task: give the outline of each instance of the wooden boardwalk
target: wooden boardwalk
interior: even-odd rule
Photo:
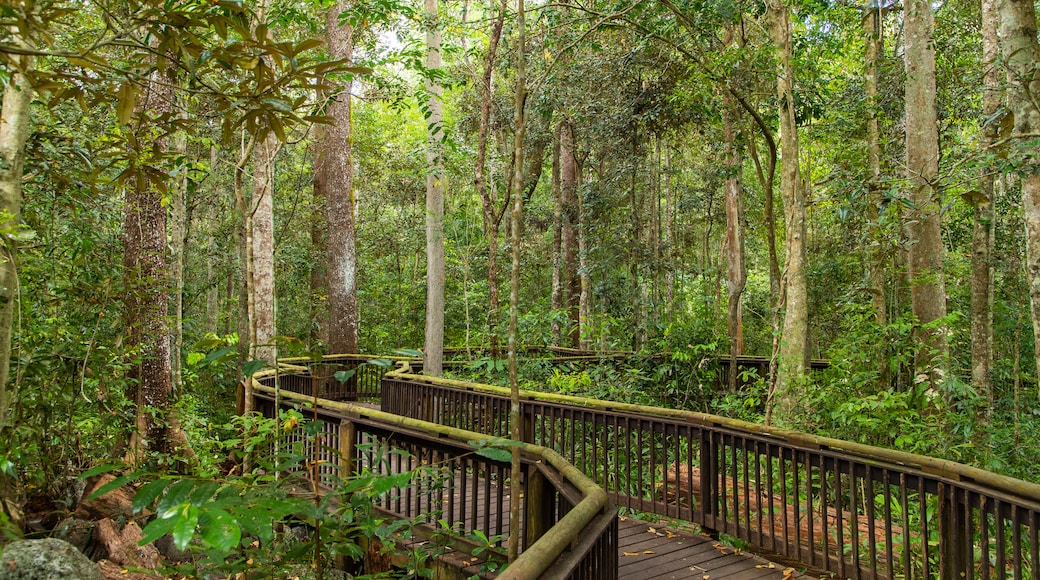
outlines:
[[[619,580],[687,579],[712,580],[725,578],[736,580],[779,579],[805,577],[798,572],[749,554],[741,553],[706,536],[656,526],[640,520],[622,517],[619,523]]]

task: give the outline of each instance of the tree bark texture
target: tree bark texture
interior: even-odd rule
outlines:
[[[445,304],[444,202],[444,184],[445,174],[443,164],[442,88],[435,76],[441,68],[441,39],[437,0],[424,0],[424,6],[427,30],[426,35],[427,50],[426,57],[426,121],[428,129],[426,158],[427,164],[426,191],[426,219],[427,295],[424,358],[424,373],[437,376],[442,375]]]
[[[563,344],[560,320],[555,314],[563,311],[564,289],[563,228],[563,203],[561,185],[560,157],[561,153],[560,138],[564,122],[557,122],[554,132],[553,143],[552,172],[553,215],[552,228],[553,236],[552,255],[552,283],[550,299],[550,306],[554,314],[552,318],[550,331],[555,345],[559,346]]]
[[[517,0],[517,27],[518,31],[517,46],[516,84],[514,94],[513,144],[512,165],[513,170],[510,183],[511,217],[511,269],[508,347],[508,366],[510,386],[510,438],[516,441],[522,441],[521,412],[520,406],[517,353],[523,204],[524,200],[524,139],[526,131],[525,112],[526,96],[526,54],[525,5],[523,0]],[[519,555],[520,543],[520,502],[511,502],[509,531],[507,543],[507,557],[511,563]],[[511,446],[510,496],[520,498],[522,490],[520,478],[521,460],[519,447]]]
[[[275,344],[276,328],[275,307],[274,213],[273,205],[275,173],[275,158],[282,145],[273,132],[269,132],[258,144],[255,152],[252,196],[251,235],[252,262],[250,291],[252,295],[250,302],[250,338],[251,358],[265,361],[273,367],[276,363],[277,350]]]
[[[497,14],[492,26],[480,84],[481,105],[478,129],[477,157],[475,163],[475,187],[482,204],[483,229],[488,242],[488,305],[487,324],[489,345],[492,357],[498,357],[498,332],[497,328],[499,307],[498,271],[498,242],[499,230],[504,211],[493,188],[488,187],[486,174],[487,168],[487,152],[493,95],[493,85],[492,81],[498,45],[500,41],[506,9],[506,0],[502,0]]]
[[[562,250],[564,261],[562,285],[564,292],[564,306],[567,312],[570,326],[569,331],[569,342],[571,347],[576,348],[580,346],[581,329],[580,324],[580,296],[581,290],[578,260],[578,225],[579,201],[577,189],[577,162],[575,156],[575,143],[573,126],[570,120],[562,120],[561,124],[560,139],[560,171],[562,214]]]
[[[781,190],[785,213],[786,241],[784,313],[779,355],[777,380],[772,399],[772,414],[780,424],[787,421],[797,409],[800,386],[808,364],[808,294],[806,264],[806,213],[804,192],[801,187],[798,158],[799,150],[793,91],[794,78],[791,33],[788,9],[781,0],[769,0],[767,4],[771,15],[771,32],[777,51],[778,80],[777,84],[781,139]]]
[[[33,67],[33,58],[26,56],[15,58],[18,68],[9,70],[10,75],[3,89],[2,106],[0,110],[0,229],[8,233],[3,236],[3,247],[0,253],[0,430],[5,429],[10,421],[10,409],[16,394],[13,384],[9,384],[9,375],[15,310],[18,301],[19,291],[17,264],[18,244],[16,239],[10,235],[19,224],[21,215],[23,170],[25,158],[25,146],[29,132],[30,110],[33,92],[25,73]],[[16,34],[14,39],[17,44],[23,44]]]
[[[1013,138],[1016,146],[1013,155],[1018,161],[1026,242],[1026,274],[1031,306],[1030,310],[1035,338],[1040,336],[1040,171],[1034,159],[1035,149],[1025,142],[1034,138],[1040,127],[1040,112],[1035,97],[1040,94],[1040,49],[1038,45],[1035,7],[1031,0],[999,0],[1000,49],[1007,67],[1007,100],[1014,116]],[[1035,340],[1034,356],[1040,369],[1040,340]]]
[[[867,107],[868,165],[869,175],[867,209],[868,226],[871,237],[867,258],[869,285],[876,324],[880,326],[887,324],[887,309],[885,257],[886,253],[882,249],[885,242],[884,235],[878,222],[881,199],[881,155],[878,88],[878,62],[881,46],[881,12],[879,8],[868,8],[863,17],[865,51],[864,58],[864,86]],[[881,361],[882,367],[887,367],[887,361]]]
[[[974,202],[974,223],[972,244],[971,323],[972,364],[972,384],[977,393],[985,397],[987,402],[979,417],[983,422],[988,421],[994,398],[992,379],[993,355],[993,307],[994,278],[993,255],[996,213],[994,167],[984,167],[981,172],[979,184],[982,196]],[[982,119],[991,119],[1001,108],[1002,92],[999,71],[999,49],[997,0],[982,0],[983,90]],[[996,140],[998,124],[992,123],[981,130],[981,145],[983,155],[987,154]]]
[[[130,449],[131,459],[138,459],[144,450],[163,453],[169,451],[170,435],[167,419],[163,414],[169,410],[172,385],[170,359],[170,340],[167,318],[168,309],[166,235],[166,211],[162,203],[162,194],[149,180],[143,167],[129,182],[125,194],[124,217],[124,274],[126,293],[124,301],[127,333],[126,348],[138,361],[130,370],[131,386],[130,399],[137,404],[136,431]],[[141,138],[137,146],[150,150],[131,151],[131,157],[162,160],[167,153],[170,137],[159,129],[171,120],[174,101],[174,64],[166,58],[159,58],[159,68],[153,73],[138,100],[135,117],[146,124],[135,128]],[[146,138],[153,130],[161,131],[156,137]]]
[[[941,230],[939,193],[935,187],[939,160],[936,97],[935,58],[933,40],[934,18],[929,0],[908,0],[904,5],[905,108],[906,162],[910,208],[904,217],[910,244],[908,253],[912,311],[921,326],[917,334],[919,347],[915,363],[918,374],[924,373],[933,387],[939,381],[935,368],[947,359],[947,343],[944,330],[930,324],[946,316],[946,303],[943,271],[944,251]]]
[[[744,227],[744,196],[742,174],[742,157],[737,146],[738,126],[738,112],[733,97],[727,92],[723,92],[723,121],[725,152],[726,180],[724,184],[727,228],[726,233],[727,282],[728,298],[728,327],[730,360],[728,385],[734,390],[737,384],[737,370],[736,358],[743,353],[742,296],[746,285],[747,275],[745,260]]]
[[[331,96],[327,106],[327,115],[333,119],[333,124],[326,127],[319,146],[319,165],[316,171],[320,178],[325,196],[327,229],[328,342],[330,352],[341,354],[358,352],[358,325],[355,205],[351,135],[351,93],[352,83],[347,81],[339,92]],[[348,24],[340,24],[338,16],[350,7],[350,2],[343,1],[328,11],[326,22],[327,42],[332,59],[352,59],[352,27]]]

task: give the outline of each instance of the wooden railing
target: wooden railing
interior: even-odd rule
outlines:
[[[532,392],[523,392],[522,409],[524,440],[556,451],[606,490],[617,506],[695,522],[710,531],[726,533],[760,550],[813,569],[849,578],[1040,578],[1040,486],[956,463],[702,414]],[[508,434],[508,390],[405,373],[383,379],[382,409],[392,413],[497,436]]]
[[[306,408],[305,414],[323,421],[319,444],[311,451],[320,467],[319,478],[327,485],[335,479],[329,476],[355,473],[363,469],[379,476],[413,472],[408,485],[392,489],[380,497],[378,508],[397,518],[412,520],[422,532],[431,534],[447,530],[463,544],[478,532],[490,540],[493,549],[504,558],[504,537],[508,530],[508,490],[509,464],[477,454],[474,442],[487,439],[487,434],[431,423],[320,397],[330,389],[321,378],[365,358],[336,357],[335,365],[296,360],[276,371],[257,375],[252,387],[256,410],[272,416],[277,400],[282,407]],[[617,577],[617,510],[603,490],[551,449],[526,443],[520,447],[522,458],[521,526],[521,554],[498,578],[581,578],[592,580]],[[378,366],[364,365],[358,373],[359,397],[368,398],[363,377]],[[313,388],[318,388],[319,397],[315,400]]]

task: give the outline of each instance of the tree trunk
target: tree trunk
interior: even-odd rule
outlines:
[[[573,125],[569,119],[561,120],[560,143],[560,166],[561,196],[563,217],[562,224],[562,251],[564,259],[563,282],[565,298],[564,305],[568,314],[570,346],[577,349],[580,345],[581,330],[580,325],[580,297],[581,291],[578,260],[578,221],[579,205],[577,187],[577,163],[574,152],[575,142]]]
[[[187,244],[187,217],[186,198],[188,181],[186,173],[182,173],[170,190],[171,195],[170,210],[170,255],[171,265],[170,280],[173,301],[172,310],[173,323],[171,330],[171,376],[173,393],[179,393],[182,387],[182,361],[181,354],[183,338],[184,257]],[[178,132],[173,139],[173,149],[179,156],[186,153],[187,137],[184,132]]]
[[[274,215],[273,205],[275,174],[275,159],[282,145],[272,130],[258,143],[254,165],[251,226],[252,260],[252,278],[250,286],[252,309],[250,313],[251,349],[250,358],[257,360],[263,360],[273,367],[276,363],[277,351],[275,341],[277,331],[275,315],[275,304]]]
[[[319,148],[319,168],[327,209],[327,255],[328,259],[327,278],[329,315],[328,332],[330,353],[358,353],[358,318],[356,277],[357,273],[354,206],[351,133],[351,82],[347,82],[339,93],[330,99],[326,112],[335,122],[326,127]],[[329,10],[326,20],[326,34],[331,59],[352,59],[352,27],[348,24],[340,24],[338,16],[350,7],[350,1],[341,1]]]
[[[14,315],[19,295],[17,264],[18,243],[16,237],[11,235],[19,225],[21,214],[23,169],[25,158],[25,146],[29,132],[30,110],[33,93],[25,74],[33,67],[33,58],[26,56],[14,58],[14,65],[8,69],[9,76],[3,90],[2,105],[0,112],[0,215],[0,227],[5,234],[3,238],[3,250],[0,256],[0,431],[7,429],[10,419],[10,408],[17,394],[14,385],[9,383],[9,375]],[[24,44],[16,33],[12,39],[15,44]]]
[[[563,310],[565,269],[565,262],[563,254],[563,241],[564,215],[561,179],[561,134],[566,121],[562,119],[555,127],[553,142],[552,175],[553,215],[552,228],[553,232],[552,261],[553,268],[550,307],[553,313],[550,331],[555,346],[563,345],[561,321],[557,315]]]
[[[992,380],[993,354],[993,323],[992,304],[994,285],[993,253],[996,213],[994,167],[986,167],[981,170],[979,182],[982,198],[974,200],[974,224],[972,246],[971,325],[972,363],[972,384],[976,392],[985,397],[987,402],[979,415],[980,424],[988,422],[994,399]],[[983,87],[982,118],[989,119],[996,115],[1000,108],[1002,95],[999,71],[999,49],[997,0],[982,0]],[[983,155],[987,154],[997,138],[998,124],[993,123],[982,128],[980,145]]]
[[[488,187],[486,175],[486,162],[493,94],[493,85],[492,80],[497,49],[501,36],[506,8],[506,0],[501,0],[498,13],[492,24],[487,53],[485,57],[483,73],[479,85],[481,104],[478,132],[477,155],[475,163],[475,187],[482,204],[483,229],[488,243],[488,307],[487,322],[490,353],[492,357],[498,357],[498,334],[497,327],[499,307],[498,276],[498,239],[500,223],[504,213],[504,207],[499,209],[499,201],[494,189]]]
[[[1026,142],[1034,138],[1040,127],[1040,112],[1034,99],[1040,92],[1040,49],[1038,45],[1035,7],[1031,0],[999,0],[1000,46],[1008,71],[1007,100],[1014,116],[1013,139],[1018,142]],[[1021,144],[1014,153],[1018,161],[1026,244],[1026,279],[1029,290],[1034,336],[1040,338],[1040,176],[1034,157],[1035,149]],[[1040,369],[1040,339],[1035,339],[1034,356]]]
[[[511,222],[511,267],[509,335],[507,340],[510,387],[510,438],[517,442],[522,440],[521,416],[519,394],[517,350],[521,251],[522,213],[524,198],[524,138],[526,130],[525,116],[526,90],[525,52],[526,48],[525,11],[524,0],[517,0],[517,27],[518,31],[516,67],[516,83],[514,98],[513,172],[511,177],[510,198],[512,203]],[[507,542],[507,555],[510,563],[519,555],[520,539],[520,501],[510,501],[510,512],[509,536]],[[520,474],[521,464],[519,447],[511,446],[510,497],[519,498],[522,490]]]
[[[879,328],[886,326],[888,321],[886,257],[890,246],[887,233],[879,220],[882,201],[881,184],[881,154],[878,87],[878,62],[883,44],[881,39],[882,7],[867,7],[863,18],[865,53],[864,58],[864,80],[867,107],[868,190],[866,211],[868,244],[865,253],[865,260],[867,264],[867,281],[876,323]],[[884,344],[878,349],[882,355],[877,362],[879,390],[887,389],[892,382],[888,350]]]
[[[424,373],[437,376],[442,375],[444,332],[445,300],[444,208],[444,180],[446,176],[443,165],[442,87],[435,76],[441,67],[441,37],[437,0],[424,0],[424,6],[427,30],[426,37],[427,48],[426,59],[426,121],[428,129],[426,158],[427,164],[426,191],[426,219],[427,295],[424,358]]]
[[[735,390],[737,383],[737,357],[743,354],[742,295],[746,284],[747,274],[745,262],[744,227],[744,197],[742,175],[742,159],[737,146],[737,134],[738,112],[733,98],[728,92],[724,92],[723,120],[725,151],[726,180],[724,185],[727,227],[726,234],[726,244],[728,295],[728,325],[730,358],[728,384],[729,389]]]
[[[592,297],[591,266],[587,247],[586,220],[582,191],[583,173],[579,163],[576,173],[577,177],[578,235],[578,258],[580,294],[579,299],[579,333],[580,339],[579,348],[589,350],[592,337],[591,319],[592,313]]]
[[[797,410],[801,385],[808,363],[808,297],[806,263],[806,213],[804,193],[800,182],[798,156],[798,138],[793,95],[793,76],[791,30],[787,6],[780,0],[768,0],[768,7],[771,17],[771,33],[777,49],[778,69],[778,96],[781,140],[781,190],[784,206],[786,233],[786,251],[783,299],[784,311],[776,384],[770,400],[773,419],[782,424],[792,419]]]
[[[934,18],[929,0],[909,0],[904,4],[905,108],[906,155],[907,178],[910,185],[909,208],[905,216],[907,233],[910,240],[909,257],[912,311],[920,326],[917,333],[918,345],[915,364],[918,373],[926,375],[931,386],[935,387],[939,379],[936,369],[946,361],[948,352],[944,329],[935,327],[932,323],[946,316],[946,305],[943,270],[944,251],[941,233],[939,193],[934,186],[938,172],[938,135],[936,97],[935,58],[933,40]]]
[[[170,452],[170,430],[166,414],[169,410],[172,385],[170,359],[170,339],[167,317],[168,312],[166,236],[166,211],[162,201],[162,193],[150,180],[145,168],[138,166],[138,172],[127,182],[124,211],[124,246],[125,312],[128,337],[126,341],[127,352],[134,354],[138,362],[130,371],[131,387],[130,399],[137,404],[136,430],[132,439],[128,459],[133,463],[140,461],[145,450],[162,453]],[[142,95],[138,99],[135,117],[144,124],[134,128],[141,138],[136,143],[141,149],[131,152],[131,159],[154,158],[158,153],[160,164],[168,149],[168,137],[160,128],[172,120],[174,93],[174,63],[164,58],[165,67],[152,73]],[[159,135],[147,138],[154,131]]]

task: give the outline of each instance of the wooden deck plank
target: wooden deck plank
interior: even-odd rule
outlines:
[[[770,569],[767,561],[749,554],[740,553],[709,538],[684,531],[677,531],[626,517],[619,525],[619,578],[627,580],[680,579],[694,579],[701,580],[706,576],[711,580],[730,578],[735,580],[784,579],[783,566],[775,565]],[[650,528],[658,533],[649,533]],[[654,553],[645,554],[648,549]],[[805,577],[797,573],[795,577]]]

